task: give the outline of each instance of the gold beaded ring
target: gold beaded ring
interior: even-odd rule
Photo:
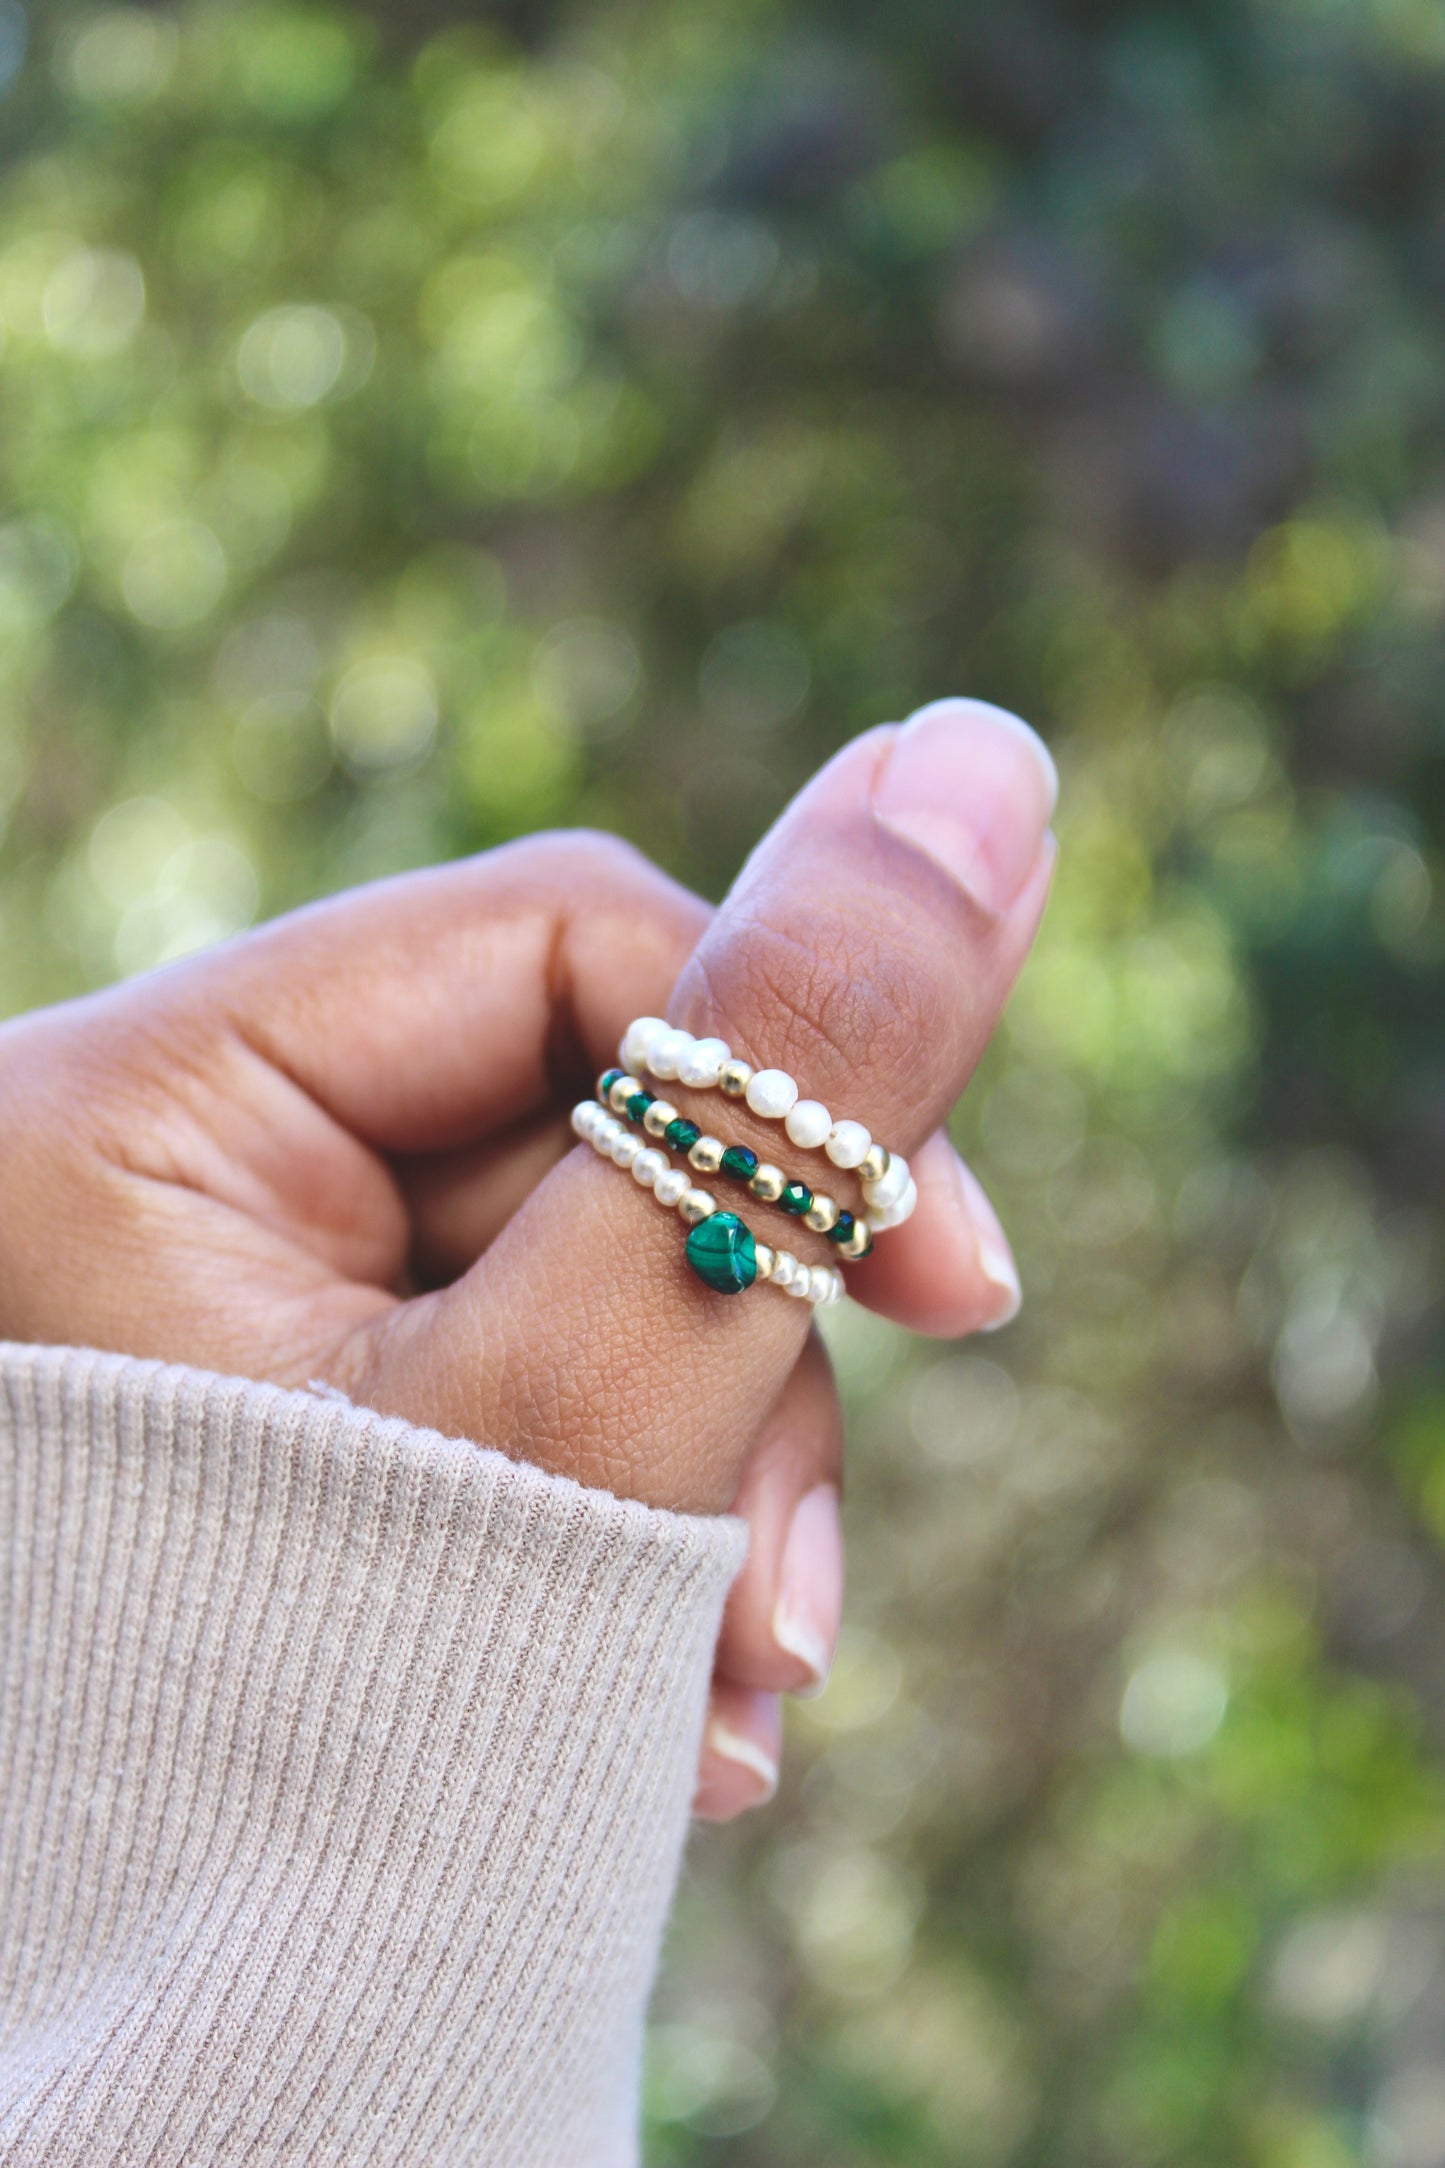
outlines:
[[[771,1203],[835,1245],[841,1258],[856,1262],[872,1249],[872,1233],[866,1220],[765,1161],[750,1146],[725,1143],[709,1135],[667,1101],[656,1097],[636,1078],[615,1067],[603,1073],[597,1084],[597,1100],[614,1114],[640,1125],[650,1137],[685,1153],[691,1166],[701,1174],[720,1174],[745,1185],[760,1201]]]

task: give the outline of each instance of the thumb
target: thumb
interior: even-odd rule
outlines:
[[[698,1035],[720,1036],[748,1064],[790,1071],[802,1092],[906,1155],[945,1118],[991,1035],[1041,916],[1053,863],[1054,766],[1033,731],[1001,710],[962,700],[934,703],[903,726],[884,726],[851,743],[799,794],[754,853],[677,980],[668,1020]],[[800,1355],[811,1308],[762,1283],[735,1301],[706,1288],[685,1263],[683,1223],[584,1142],[542,1181],[465,1278],[364,1326],[343,1349],[337,1380],[372,1405],[485,1441],[590,1484],[683,1510],[718,1510],[732,1501],[749,1445]],[[854,1181],[735,1099],[669,1084],[667,1094],[692,1121],[855,1205]],[[792,1248],[809,1263],[835,1263],[837,1249],[740,1191],[758,1241]]]

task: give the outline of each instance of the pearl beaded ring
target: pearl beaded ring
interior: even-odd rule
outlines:
[[[626,1169],[667,1208],[676,1211],[690,1230],[684,1247],[688,1262],[707,1285],[722,1293],[741,1292],[758,1280],[770,1281],[795,1297],[817,1304],[836,1302],[846,1292],[841,1272],[836,1267],[807,1265],[787,1251],[758,1243],[750,1230],[736,1215],[722,1210],[711,1192],[694,1186],[686,1172],[673,1165],[664,1151],[650,1146],[599,1100],[586,1100],[574,1107],[571,1117],[572,1130],[622,1169]]]
[[[791,1141],[801,1149],[822,1149],[835,1167],[858,1172],[865,1209],[863,1217],[872,1234],[903,1224],[917,1207],[917,1188],[905,1159],[873,1140],[865,1126],[853,1120],[836,1120],[819,1101],[801,1099],[797,1083],[782,1069],[755,1069],[734,1057],[725,1042],[715,1036],[700,1039],[657,1018],[642,1017],[630,1024],[618,1050],[624,1071],[646,1070],[656,1079],[700,1089],[719,1088],[726,1098],[743,1099],[755,1115],[781,1121]]]

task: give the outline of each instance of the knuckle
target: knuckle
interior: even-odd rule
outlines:
[[[522,839],[510,847],[520,862],[546,880],[587,878],[592,886],[627,889],[663,878],[655,866],[639,848],[623,838],[597,829],[583,828],[547,830]]]
[[[551,907],[559,897],[569,898],[575,910],[585,898],[586,914],[593,925],[614,919],[646,937],[650,931],[670,941],[694,942],[707,922],[710,907],[657,866],[640,848],[623,838],[600,830],[582,829],[548,831],[505,847],[516,855],[512,862],[533,894]]]

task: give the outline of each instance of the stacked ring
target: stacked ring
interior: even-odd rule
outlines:
[[[572,1109],[571,1124],[575,1133],[649,1189],[665,1208],[675,1210],[689,1228],[685,1249],[688,1264],[715,1292],[740,1293],[757,1280],[770,1281],[795,1297],[819,1304],[838,1301],[846,1291],[841,1272],[834,1266],[809,1266],[786,1251],[758,1243],[749,1227],[735,1215],[720,1208],[713,1194],[699,1187],[658,1148],[648,1146],[599,1100],[586,1100]]]
[[[911,1216],[917,1202],[917,1188],[905,1159],[874,1140],[861,1122],[835,1119],[821,1102],[802,1099],[794,1079],[781,1069],[757,1069],[734,1057],[726,1043],[715,1036],[700,1039],[657,1018],[642,1017],[630,1024],[618,1050],[625,1071],[647,1070],[658,1081],[676,1081],[695,1089],[719,1088],[726,1097],[743,1099],[755,1115],[783,1122],[790,1140],[803,1149],[822,1149],[836,1167],[858,1170],[868,1227],[874,1234],[898,1226]]]

